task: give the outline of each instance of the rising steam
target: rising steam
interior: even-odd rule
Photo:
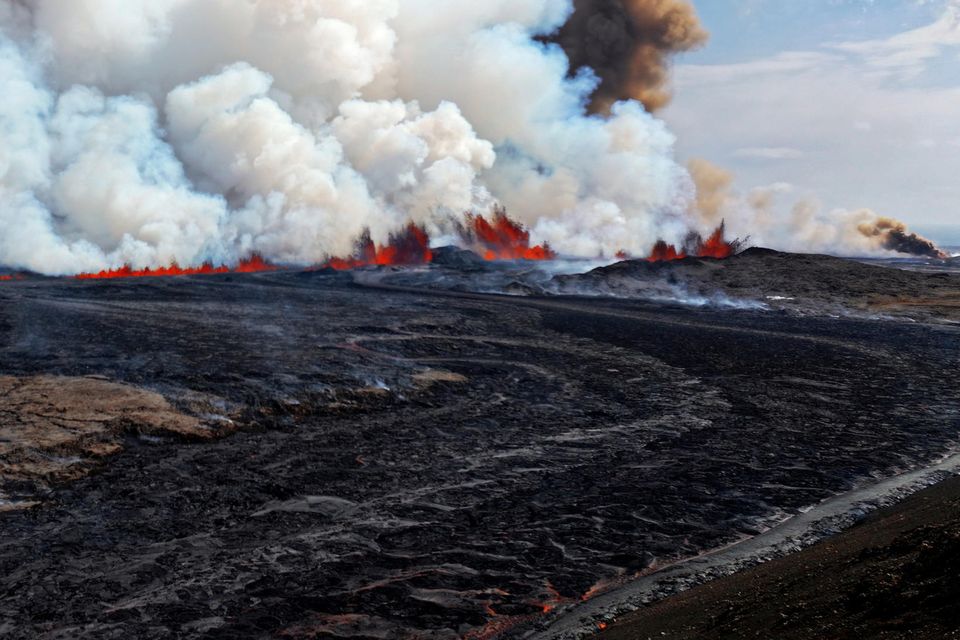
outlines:
[[[530,230],[531,242],[570,256],[648,255],[659,239],[680,246],[691,229],[709,230],[704,207],[695,206],[691,175],[674,161],[672,133],[648,112],[666,102],[667,55],[699,45],[705,36],[690,5],[681,0],[577,0],[575,13],[569,0],[486,0],[468,3],[429,0],[0,0],[0,265],[51,274],[168,266],[235,265],[256,254],[277,263],[315,265],[355,254],[358,243],[379,248],[413,223],[439,242],[476,225],[476,214],[495,220],[501,205]],[[876,235],[860,233],[863,243],[888,248],[910,236],[896,225],[883,225]],[[589,116],[589,103],[606,117]],[[753,228],[735,232],[762,238]]]
[[[560,44],[568,55],[573,70],[592,69],[602,80],[591,102],[591,110],[606,113],[616,101],[632,99],[640,101],[652,112],[663,107],[670,101],[668,64],[670,56],[699,47],[706,42],[708,35],[701,25],[694,9],[687,0],[574,0],[574,14],[553,39]]]
[[[714,225],[725,221],[733,234],[750,235],[752,241],[760,245],[801,252],[813,251],[843,255],[868,255],[885,252],[891,252],[943,259],[946,255],[933,242],[910,231],[904,223],[880,215],[869,209],[831,211],[827,216],[813,198],[800,198],[786,216],[777,208],[778,198],[791,192],[789,185],[777,184],[755,189],[744,195],[734,190],[734,176],[728,171],[705,160],[695,159],[690,162],[688,168],[697,188],[697,196],[691,212],[702,226]]]
[[[537,39],[561,28],[571,9],[565,0],[491,0],[469,3],[425,0],[0,0],[0,264],[52,274],[92,272],[128,264],[134,268],[235,262],[256,253],[276,262],[311,264],[351,254],[366,231],[378,245],[413,221],[438,239],[464,226],[467,212],[488,215],[500,203],[531,230],[534,239],[569,255],[612,255],[622,249],[642,256],[659,238],[682,239],[692,187],[687,172],[673,161],[673,136],[637,103],[616,104],[607,119],[588,118],[582,111],[597,83],[588,76],[571,77],[564,52]]]

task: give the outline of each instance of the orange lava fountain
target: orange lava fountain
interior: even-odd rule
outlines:
[[[531,246],[530,233],[521,225],[510,219],[504,209],[499,207],[495,209],[492,221],[477,215],[467,215],[467,227],[464,234],[466,242],[475,246],[482,257],[489,261],[504,260],[525,260],[540,261],[556,259],[557,255],[546,245]]]
[[[266,262],[260,255],[255,254],[251,258],[241,261],[234,269],[223,265],[216,267],[211,263],[205,263],[199,267],[183,268],[175,263],[170,266],[153,269],[148,268],[136,270],[128,265],[118,269],[106,270],[96,273],[83,273],[74,277],[80,280],[92,280],[130,278],[183,276],[200,275],[210,275],[232,273],[253,273],[275,271],[280,268]]]
[[[677,247],[662,240],[656,243],[646,260],[650,262],[667,262],[679,260],[689,257],[723,259],[728,258],[736,254],[743,248],[744,243],[741,239],[727,240],[725,223],[721,223],[719,227],[709,236],[705,239],[697,233],[692,233],[681,248]],[[622,251],[617,254],[618,259],[624,260],[629,258],[628,254]]]
[[[723,223],[705,240],[701,239],[695,250],[696,257],[708,257],[720,259],[724,259],[730,257],[738,252],[742,247],[743,242],[739,240],[727,241],[725,223]]]
[[[349,258],[334,258],[322,266],[342,271],[370,266],[409,265],[429,264],[433,258],[428,234],[424,229],[411,223],[401,232],[392,236],[387,246],[377,246],[366,233],[359,241],[355,255]]]

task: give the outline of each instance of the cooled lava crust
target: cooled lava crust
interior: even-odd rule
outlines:
[[[501,296],[361,287],[349,275],[320,272],[111,281],[23,281],[0,288],[0,375],[94,377],[154,392],[196,420],[232,420],[238,430],[219,439],[192,441],[125,428],[121,452],[70,484],[11,481],[0,487],[7,499],[41,504],[0,514],[0,637],[15,639],[59,638],[110,639],[314,637],[403,638],[490,638],[523,634],[565,607],[664,563],[752,535],[779,518],[866,480],[930,461],[947,450],[958,434],[960,336],[955,326],[672,307],[622,300]]]

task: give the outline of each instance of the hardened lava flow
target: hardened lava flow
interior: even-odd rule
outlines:
[[[0,360],[3,364],[0,440],[0,635],[9,638],[454,638],[520,637],[580,603],[675,560],[751,536],[788,515],[865,481],[926,463],[947,451],[957,438],[960,336],[954,325],[791,311],[681,306],[632,299],[552,295],[511,296],[390,284],[406,272],[389,267],[362,273],[385,276],[381,284],[335,270],[100,280],[55,279],[8,281],[0,288]],[[723,261],[704,259],[597,271],[577,286],[664,273],[750,274],[786,273],[791,257],[754,251]],[[818,265],[812,257],[784,288],[827,268],[863,284],[889,276],[918,290],[956,285],[955,277],[848,263]],[[423,277],[457,279],[457,269],[436,265],[415,270]],[[56,442],[19,437],[39,425],[53,425]],[[17,401],[30,389],[58,389],[41,403]],[[500,267],[482,260],[469,273],[494,273]]]

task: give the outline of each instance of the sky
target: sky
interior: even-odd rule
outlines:
[[[960,245],[960,0],[693,0],[712,38],[706,47],[678,58],[675,67],[675,100],[662,114],[677,135],[680,159],[704,158],[734,172],[740,190],[777,184],[785,207],[802,198],[815,197],[827,210],[868,208],[907,221],[914,229],[946,244]]]

